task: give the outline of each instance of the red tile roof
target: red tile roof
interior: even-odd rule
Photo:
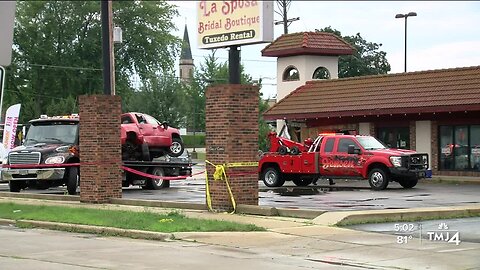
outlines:
[[[472,111],[480,111],[480,66],[416,72],[358,77],[339,79],[310,81],[295,90],[264,113],[265,119],[303,119],[322,118],[338,116],[355,116],[439,112]]]
[[[355,48],[343,39],[331,33],[323,32],[301,32],[299,33],[286,34],[281,36],[265,47],[262,51],[262,56],[271,56],[275,57],[299,55],[350,55],[354,53]]]

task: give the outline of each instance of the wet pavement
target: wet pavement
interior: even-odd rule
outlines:
[[[326,180],[319,181],[317,186],[311,185],[307,187],[297,187],[291,182],[286,182],[283,187],[268,188],[259,180],[259,205],[281,208],[298,209],[310,209],[331,211],[389,209],[405,209],[423,207],[453,206],[470,203],[480,203],[480,184],[454,184],[432,183],[427,179],[422,181],[413,189],[404,189],[397,182],[390,183],[387,189],[382,191],[373,191],[366,180],[351,180],[337,179],[335,185],[330,186]],[[123,189],[123,198],[131,199],[154,200],[180,202],[205,203],[205,175],[197,175],[186,180],[171,181],[171,188],[159,190],[144,190],[137,186]],[[23,192],[54,194],[65,194],[65,187],[42,190],[24,190]],[[204,171],[204,166],[196,164],[193,168],[193,173]],[[8,184],[0,184],[0,191],[8,191]]]

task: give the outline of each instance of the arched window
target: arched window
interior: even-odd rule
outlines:
[[[285,70],[282,77],[283,79],[283,81],[298,81],[299,79],[299,73],[296,67],[292,66],[290,66],[285,69]]]
[[[313,79],[330,79],[330,73],[327,68],[323,67],[318,67],[314,72],[312,78]]]

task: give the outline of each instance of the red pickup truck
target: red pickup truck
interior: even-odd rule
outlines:
[[[421,178],[425,178],[428,167],[428,154],[415,152],[411,150],[395,149],[388,148],[372,136],[348,135],[319,135],[313,142],[302,147],[296,147],[294,151],[270,152],[263,155],[259,162],[259,174],[265,185],[269,187],[278,187],[283,185],[285,181],[291,180],[298,186],[307,186],[320,177],[333,178],[353,178],[368,179],[371,189],[380,190],[386,189],[390,181],[395,181],[405,188],[413,188]],[[297,151],[299,148],[305,151]]]
[[[135,112],[121,114],[121,133],[122,155],[122,160],[143,160],[150,161],[154,158],[160,157],[168,154],[173,157],[178,157],[184,152],[184,145],[178,129],[171,127],[170,128],[166,122],[161,123],[153,117],[147,114]]]

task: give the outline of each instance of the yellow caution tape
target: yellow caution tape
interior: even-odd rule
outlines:
[[[228,179],[225,168],[238,167],[253,167],[258,166],[258,162],[243,162],[231,163],[216,165],[209,161],[205,160],[206,163],[215,167],[215,171],[212,178],[216,181],[225,181],[230,198],[231,202],[232,202],[233,210],[230,214],[235,213],[236,209],[236,204],[231,188],[229,184]],[[206,169],[205,171],[206,185],[206,189],[207,205],[209,210],[213,212],[211,201],[211,197],[209,187],[208,174]]]
[[[258,166],[258,162],[237,162],[235,163],[228,163],[227,162],[226,167],[254,167]]]

